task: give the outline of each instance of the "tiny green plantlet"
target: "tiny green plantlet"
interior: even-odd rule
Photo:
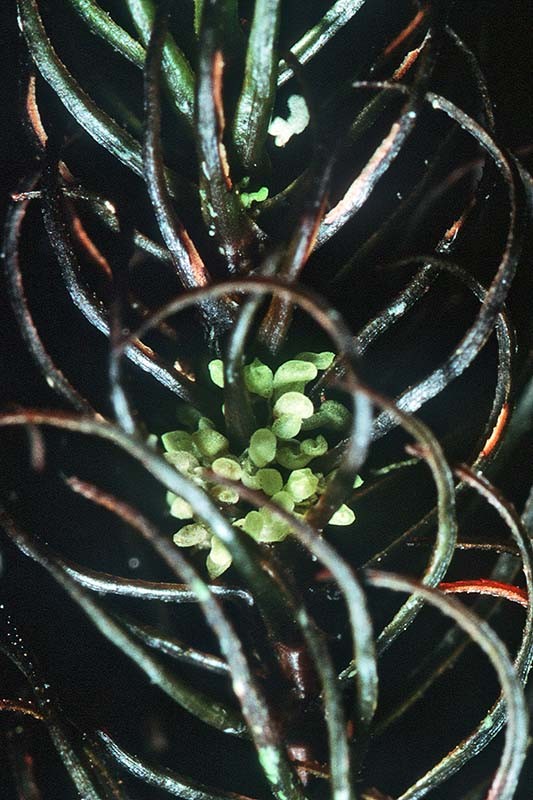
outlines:
[[[250,208],[253,203],[262,203],[269,197],[269,188],[266,186],[260,186],[256,191],[249,190],[250,184],[250,177],[245,177],[240,183],[238,188],[240,201],[245,208]]]
[[[296,517],[305,517],[307,511],[316,504],[334,474],[321,472],[319,459],[327,453],[332,440],[349,426],[351,415],[347,408],[336,400],[321,399],[316,404],[306,393],[306,386],[331,365],[335,354],[329,352],[302,353],[280,365],[275,371],[257,358],[243,367],[246,390],[263,424],[252,433],[247,447],[240,453],[231,452],[229,439],[210,420],[189,408],[180,418],[189,422],[188,427],[164,433],[162,437],[166,459],[178,470],[207,491],[235,525],[263,545],[283,541],[290,533],[290,524],[278,518],[266,505],[257,509],[247,510],[239,495],[239,485],[263,492],[266,498]],[[169,492],[167,498],[171,515],[185,523],[174,535],[173,540],[178,547],[195,547],[208,550],[206,565],[211,578],[217,578],[231,566],[231,554],[209,527],[196,518],[193,509],[184,499]],[[355,522],[354,510],[343,503],[330,518],[329,525],[350,526]],[[220,390],[224,384],[224,364],[219,358],[208,364],[210,380]],[[217,483],[217,476],[235,485]],[[359,486],[362,481],[358,476],[354,485]]]

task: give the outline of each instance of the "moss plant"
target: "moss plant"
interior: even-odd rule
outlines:
[[[519,782],[529,748],[527,681],[533,662],[533,497],[530,470],[532,420],[531,235],[533,180],[518,155],[531,153],[526,113],[506,118],[508,69],[520,47],[502,48],[492,28],[512,27],[512,13],[497,4],[423,0],[12,0],[5,5],[22,50],[19,109],[32,150],[10,201],[2,247],[8,304],[3,331],[0,500],[1,800],[153,800],[154,796],[207,800],[507,800],[530,797],[528,781]],[[516,28],[529,31],[525,2]],[[487,747],[502,730],[503,748]]]

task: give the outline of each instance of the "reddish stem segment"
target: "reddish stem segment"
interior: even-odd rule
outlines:
[[[513,585],[487,579],[476,579],[472,580],[464,580],[452,582],[444,582],[439,584],[439,589],[445,593],[468,593],[483,594],[511,601],[519,604],[526,608],[528,607],[528,599],[527,592],[523,589]]]

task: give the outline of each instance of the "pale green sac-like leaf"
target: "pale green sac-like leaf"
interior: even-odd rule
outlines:
[[[183,547],[188,547],[196,545],[202,547],[206,546],[210,542],[211,538],[209,530],[199,523],[192,523],[181,528],[178,532],[174,534],[173,540],[176,545]]]
[[[192,439],[203,455],[212,458],[220,456],[228,450],[229,443],[226,437],[215,430],[207,429],[196,431]]]
[[[295,382],[303,382],[304,384],[316,378],[318,373],[317,367],[311,361],[297,360],[291,360],[281,365],[275,372],[273,384],[275,388],[285,387]]]
[[[212,536],[210,551],[206,561],[207,570],[211,578],[214,579],[220,576],[231,564],[231,555],[227,548],[216,536]]]
[[[252,460],[257,467],[263,467],[272,462],[275,456],[277,442],[276,437],[272,431],[262,427],[253,433],[250,442],[249,452]]]
[[[355,520],[355,515],[352,509],[347,506],[348,505],[343,504],[333,515],[329,521],[329,525],[343,526],[352,524]]]
[[[246,387],[250,393],[255,394],[264,398],[270,398],[273,388],[273,372],[268,366],[259,361],[259,359],[255,359],[252,363],[244,367],[244,376]]]
[[[329,351],[325,351],[320,353],[304,352],[301,353],[296,356],[297,360],[310,362],[319,370],[326,370],[331,366],[335,358],[335,354]]]
[[[219,359],[214,359],[209,363],[208,368],[211,379],[214,384],[220,388],[223,388],[224,384],[224,379],[223,362]]]
[[[273,496],[282,491],[283,485],[283,478],[281,474],[278,470],[270,468],[265,469],[260,469],[257,474],[260,487],[268,496]]]
[[[225,434],[217,429],[213,421],[192,408],[180,408],[179,416],[186,428],[168,432],[161,436],[167,461],[206,491],[231,522],[261,545],[272,545],[282,541],[291,533],[291,525],[265,506],[250,510],[240,500],[239,485],[264,493],[265,498],[296,517],[303,517],[318,501],[335,472],[325,475],[313,465],[331,448],[330,433],[338,436],[350,424],[350,411],[339,401],[324,399],[314,402],[306,393],[306,387],[334,362],[334,353],[306,353],[280,364],[275,370],[257,358],[243,368],[244,385],[249,394],[249,403],[263,423],[252,433],[247,447],[241,453],[232,452],[231,443]],[[172,537],[177,546],[208,550],[206,565],[209,576],[215,580],[230,567],[232,560],[230,552],[205,524],[195,517],[194,510],[185,500],[169,492],[167,498],[170,516],[187,523]],[[355,514],[348,505],[342,504],[330,518],[329,525],[349,527],[355,522]],[[224,386],[224,365],[221,359],[213,359],[208,366],[208,374],[217,394]],[[218,482],[217,478],[235,482],[233,486]],[[358,475],[353,488],[363,483]],[[304,435],[309,430],[317,431],[315,436]]]
[[[314,409],[312,401],[301,392],[294,391],[290,391],[283,394],[276,402],[273,410],[275,416],[287,415],[291,415],[303,420],[313,415]]]
[[[183,451],[191,451],[192,445],[192,435],[186,431],[178,430],[163,434],[162,439],[163,445],[167,453],[171,453]]]
[[[274,422],[272,426],[272,430],[278,439],[284,440],[288,440],[292,439],[299,434],[302,427],[302,420],[300,417],[293,414],[281,414]]]
[[[292,471],[286,485],[287,490],[294,500],[297,503],[307,499],[313,495],[318,486],[319,478],[309,468],[305,468]]]
[[[227,457],[222,457],[215,460],[212,465],[212,468],[215,473],[230,480],[238,481],[241,477],[242,473],[242,468],[238,461]]]
[[[188,519],[192,519],[194,515],[192,508],[189,503],[180,497],[176,497],[176,498],[172,503],[170,507],[170,514],[174,517],[184,520]]]

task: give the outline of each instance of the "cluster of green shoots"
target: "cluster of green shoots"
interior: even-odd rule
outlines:
[[[239,484],[262,492],[270,501],[296,517],[302,517],[317,502],[335,471],[325,474],[313,468],[313,462],[326,454],[330,446],[324,434],[337,436],[350,425],[351,415],[347,408],[336,400],[320,399],[316,405],[306,393],[306,386],[331,365],[335,354],[329,352],[303,353],[279,366],[275,372],[257,358],[243,368],[245,384],[258,418],[264,421],[263,426],[255,430],[243,452],[231,453],[229,439],[217,429],[212,421],[189,409],[181,417],[188,428],[165,433],[162,437],[166,459],[179,471],[207,491],[236,527],[240,528],[262,545],[283,541],[290,533],[290,525],[266,507],[247,510],[239,496]],[[195,547],[208,550],[206,565],[210,578],[216,578],[228,569],[232,560],[227,548],[205,523],[196,518],[192,506],[183,498],[169,492],[167,498],[172,516],[187,523],[174,534],[173,541],[180,547]],[[330,525],[349,526],[356,520],[353,510],[343,503],[328,520]],[[209,374],[216,387],[222,390],[224,383],[224,364],[217,358],[209,363]],[[235,483],[231,485],[216,482],[216,476]],[[362,483],[358,476],[354,485]]]

